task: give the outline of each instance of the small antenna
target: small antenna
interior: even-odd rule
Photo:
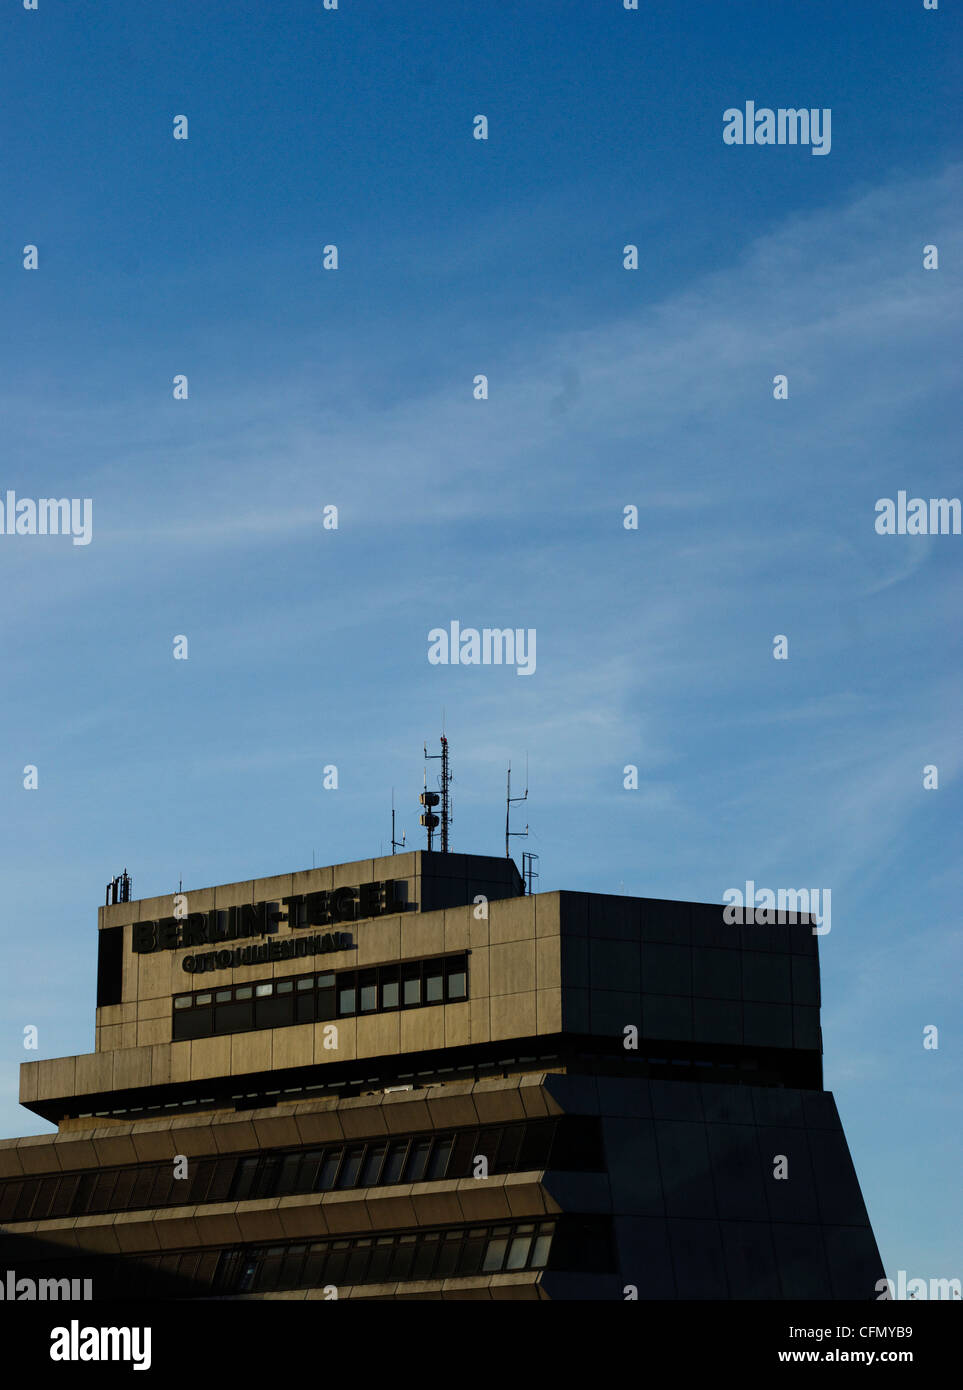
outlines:
[[[434,826],[441,825],[441,853],[449,853],[449,828],[452,821],[449,786],[452,780],[449,764],[449,752],[447,739],[443,733],[440,740],[442,752],[438,755],[427,755],[427,743],[424,747],[424,756],[426,760],[440,760],[442,765],[439,780],[440,794],[425,792],[421,799],[425,806],[437,806],[440,800],[441,810],[440,817],[432,816],[433,826],[423,814],[420,822],[428,827],[429,839],[429,849],[431,849],[431,837]],[[427,789],[427,771],[425,777],[425,785]],[[434,798],[429,803],[428,797]]]
[[[391,851],[393,857],[397,848],[403,848],[405,844],[406,832],[403,832],[402,841],[398,842],[396,839],[395,816],[394,797],[394,788],[392,788],[391,807],[392,824]]]
[[[526,788],[523,796],[512,798],[511,793],[511,766],[509,762],[507,778],[506,811],[506,829],[505,833],[506,839],[506,857],[510,859],[510,838],[528,836],[529,830],[528,824],[523,832],[511,832],[510,827],[510,808],[513,803],[526,801],[528,796],[528,772],[526,755]]]

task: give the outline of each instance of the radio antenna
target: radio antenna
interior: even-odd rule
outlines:
[[[507,778],[505,838],[506,850],[506,857],[510,859],[510,838],[517,837],[526,837],[529,833],[529,828],[527,822],[524,832],[511,832],[510,827],[510,809],[512,804],[526,801],[528,796],[528,762],[526,754],[526,785],[524,794],[520,797],[511,797],[511,764],[509,763]]]
[[[402,841],[398,842],[396,838],[394,795],[394,788],[392,788],[391,805],[392,828],[391,847],[392,856],[395,856],[396,847],[403,848],[405,844],[406,832],[403,832]]]
[[[432,848],[432,835],[434,828],[440,825],[441,853],[449,853],[449,828],[452,820],[449,787],[452,780],[449,763],[449,751],[447,739],[443,733],[440,740],[442,752],[438,755],[427,755],[427,744],[423,745],[425,761],[434,760],[441,760],[441,771],[438,781],[441,794],[427,791],[427,770],[425,774],[425,785],[426,789],[421,798],[422,803],[426,808],[426,813],[421,816],[421,823],[427,827],[429,840],[428,849]],[[440,816],[431,815],[429,808],[440,805],[441,809]]]

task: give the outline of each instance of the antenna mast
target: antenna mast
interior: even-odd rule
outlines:
[[[438,755],[427,755],[427,744],[424,745],[424,760],[441,760],[441,773],[439,779],[440,794],[425,791],[421,798],[422,804],[429,808],[440,804],[441,809],[440,816],[422,814],[421,823],[428,828],[428,847],[431,851],[433,829],[440,824],[441,853],[449,853],[449,828],[451,823],[450,796],[449,787],[452,780],[449,763],[449,752],[447,739],[443,733],[440,740],[442,752]],[[425,777],[425,785],[427,789],[427,771]]]
[[[510,808],[513,803],[526,801],[528,796],[528,769],[526,756],[526,788],[523,796],[512,798],[511,793],[511,766],[509,762],[507,778],[505,843],[506,847],[506,857],[510,859],[510,838],[528,836],[529,830],[528,824],[523,832],[510,832]]]
[[[394,856],[397,847],[403,848],[405,844],[406,832],[403,832],[402,842],[398,842],[396,838],[394,796],[394,788],[392,788],[391,807],[392,826],[391,849],[392,856]]]
[[[120,902],[130,902],[131,884],[131,879],[125,867],[122,875],[114,877],[106,887],[105,905],[111,905]]]

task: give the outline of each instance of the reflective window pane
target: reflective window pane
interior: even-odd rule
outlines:
[[[518,1235],[510,1242],[506,1264],[506,1269],[515,1270],[525,1268],[532,1242],[532,1234]]]
[[[379,1144],[368,1147],[365,1157],[360,1179],[360,1186],[365,1187],[377,1185],[379,1178],[386,1150],[386,1144]]]
[[[494,1237],[489,1240],[482,1267],[483,1272],[496,1272],[501,1270],[507,1249],[508,1241],[506,1237]]]
[[[404,1182],[420,1182],[424,1177],[429,1152],[431,1144],[431,1140],[417,1140],[412,1143],[405,1169]]]

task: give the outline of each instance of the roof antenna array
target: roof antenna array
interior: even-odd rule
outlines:
[[[392,818],[392,823],[391,852],[394,857],[397,848],[404,848],[406,836],[406,832],[403,831],[402,841],[398,842],[396,838],[395,813],[394,800],[394,788],[392,788],[391,814]]]
[[[443,734],[440,739],[442,752],[438,755],[427,755],[427,744],[424,745],[424,760],[440,760],[442,765],[439,780],[440,793],[427,791],[427,769],[425,773],[425,789],[419,800],[425,809],[419,821],[427,830],[429,852],[433,849],[433,832],[440,826],[440,849],[442,853],[449,853],[449,829],[451,822],[450,797],[449,786],[452,780],[449,764],[449,754],[447,737]],[[433,808],[440,805],[440,816],[433,814]]]
[[[524,832],[511,832],[510,827],[510,809],[512,804],[526,801],[528,796],[528,758],[526,754],[526,786],[524,794],[520,797],[511,797],[511,766],[509,762],[507,778],[506,811],[505,834],[506,857],[510,859],[510,838],[517,837],[528,837],[529,829],[527,822]]]
[[[115,904],[119,902],[130,902],[131,879],[125,867],[122,876],[115,876],[106,887],[105,905]]]

